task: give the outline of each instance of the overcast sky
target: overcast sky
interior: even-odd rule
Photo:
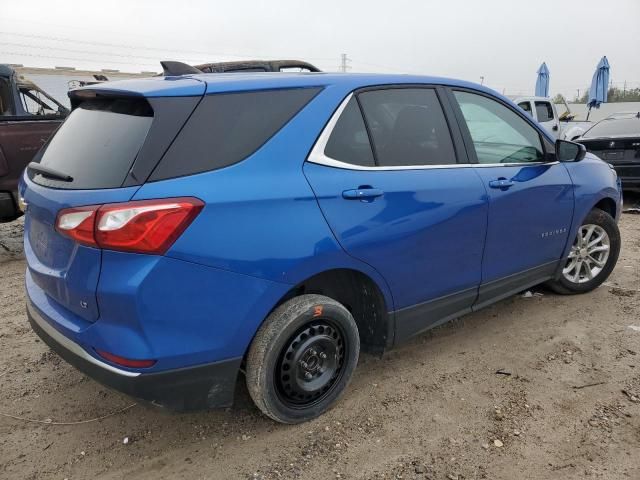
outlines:
[[[51,67],[58,65],[97,69],[114,68],[124,71],[159,70],[158,60],[171,59],[194,63],[246,58],[295,58],[310,61],[324,70],[337,70],[342,52],[350,58],[351,71],[414,73],[455,77],[479,82],[482,75],[487,85],[507,94],[533,94],[536,72],[541,62],[546,61],[551,73],[551,94],[562,93],[571,97],[589,85],[594,68],[602,55],[607,55],[611,66],[611,81],[620,87],[625,80],[630,87],[640,87],[640,0],[401,0],[327,0],[323,1],[293,0],[246,1],[144,0],[63,1],[49,0],[0,0],[0,62]]]

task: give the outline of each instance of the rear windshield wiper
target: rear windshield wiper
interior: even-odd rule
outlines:
[[[51,168],[47,167],[35,162],[30,162],[27,167],[28,170],[31,170],[45,177],[66,182],[72,182],[74,178],[64,173]]]

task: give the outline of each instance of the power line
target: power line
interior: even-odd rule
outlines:
[[[120,48],[129,50],[133,48],[140,50],[157,51],[165,53],[169,52],[202,55],[208,57],[222,56],[233,57],[252,57],[258,59],[268,59],[276,57],[280,58],[281,54],[274,56],[257,55],[242,53],[217,52],[173,49],[168,48],[152,47],[136,45],[128,45],[94,41],[80,40],[64,37],[41,35],[20,33],[14,32],[0,31],[0,34],[7,35],[11,35],[42,40],[46,40],[71,43],[105,47]],[[328,61],[332,60],[331,58],[309,57],[304,57],[310,60],[315,60]]]
[[[107,56],[130,58],[135,58],[159,61],[159,57],[150,57],[138,55],[124,54],[104,52],[98,52],[85,50],[71,49],[60,47],[45,46],[10,42],[1,42],[0,45],[5,46],[10,46],[23,47],[43,50],[52,50],[65,52]]]
[[[70,57],[50,55],[42,55],[23,52],[0,52],[5,55],[16,56],[25,56],[30,57],[51,59],[60,60],[82,61],[84,62],[99,63],[96,58],[88,58]],[[157,64],[142,63],[136,62],[127,62],[121,61],[109,60],[109,63],[121,64],[125,65],[146,66],[151,66],[157,68]]]

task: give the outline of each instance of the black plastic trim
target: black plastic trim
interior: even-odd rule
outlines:
[[[405,308],[394,312],[395,318],[396,333],[394,339],[394,344],[399,344],[418,334],[459,316],[472,312],[472,306],[478,295],[478,288],[469,289]]]
[[[481,285],[479,291],[478,298],[473,307],[473,311],[476,311],[498,301],[508,297],[526,289],[541,283],[554,277],[560,261],[553,261],[537,267],[536,267],[490,282]]]
[[[232,406],[237,376],[243,357],[234,358],[207,364],[154,373],[144,373],[136,377],[123,376],[105,369],[82,358],[64,347],[45,332],[34,319],[28,308],[27,312],[30,324],[37,335],[54,351],[70,364],[99,383],[141,400],[176,411],[189,411],[210,408],[220,408]]]
[[[543,265],[514,274],[498,280],[483,284],[478,288],[473,288],[455,293],[389,313],[390,318],[395,320],[395,335],[393,345],[395,346],[418,334],[466,314],[474,312],[531,287],[553,278],[562,264],[560,261],[553,261]]]

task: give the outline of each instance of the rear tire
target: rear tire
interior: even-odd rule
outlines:
[[[350,312],[343,305],[328,297],[314,294],[296,297],[284,303],[272,312],[258,331],[250,347],[246,362],[246,381],[249,393],[255,404],[264,414],[281,423],[292,424],[303,422],[319,416],[331,408],[343,393],[350,381],[358,361],[360,344],[357,326]]]
[[[605,211],[595,208],[587,216],[582,223],[559,278],[546,284],[557,293],[566,295],[590,292],[599,286],[609,277],[617,262],[621,244],[620,233],[617,225],[612,217]]]

